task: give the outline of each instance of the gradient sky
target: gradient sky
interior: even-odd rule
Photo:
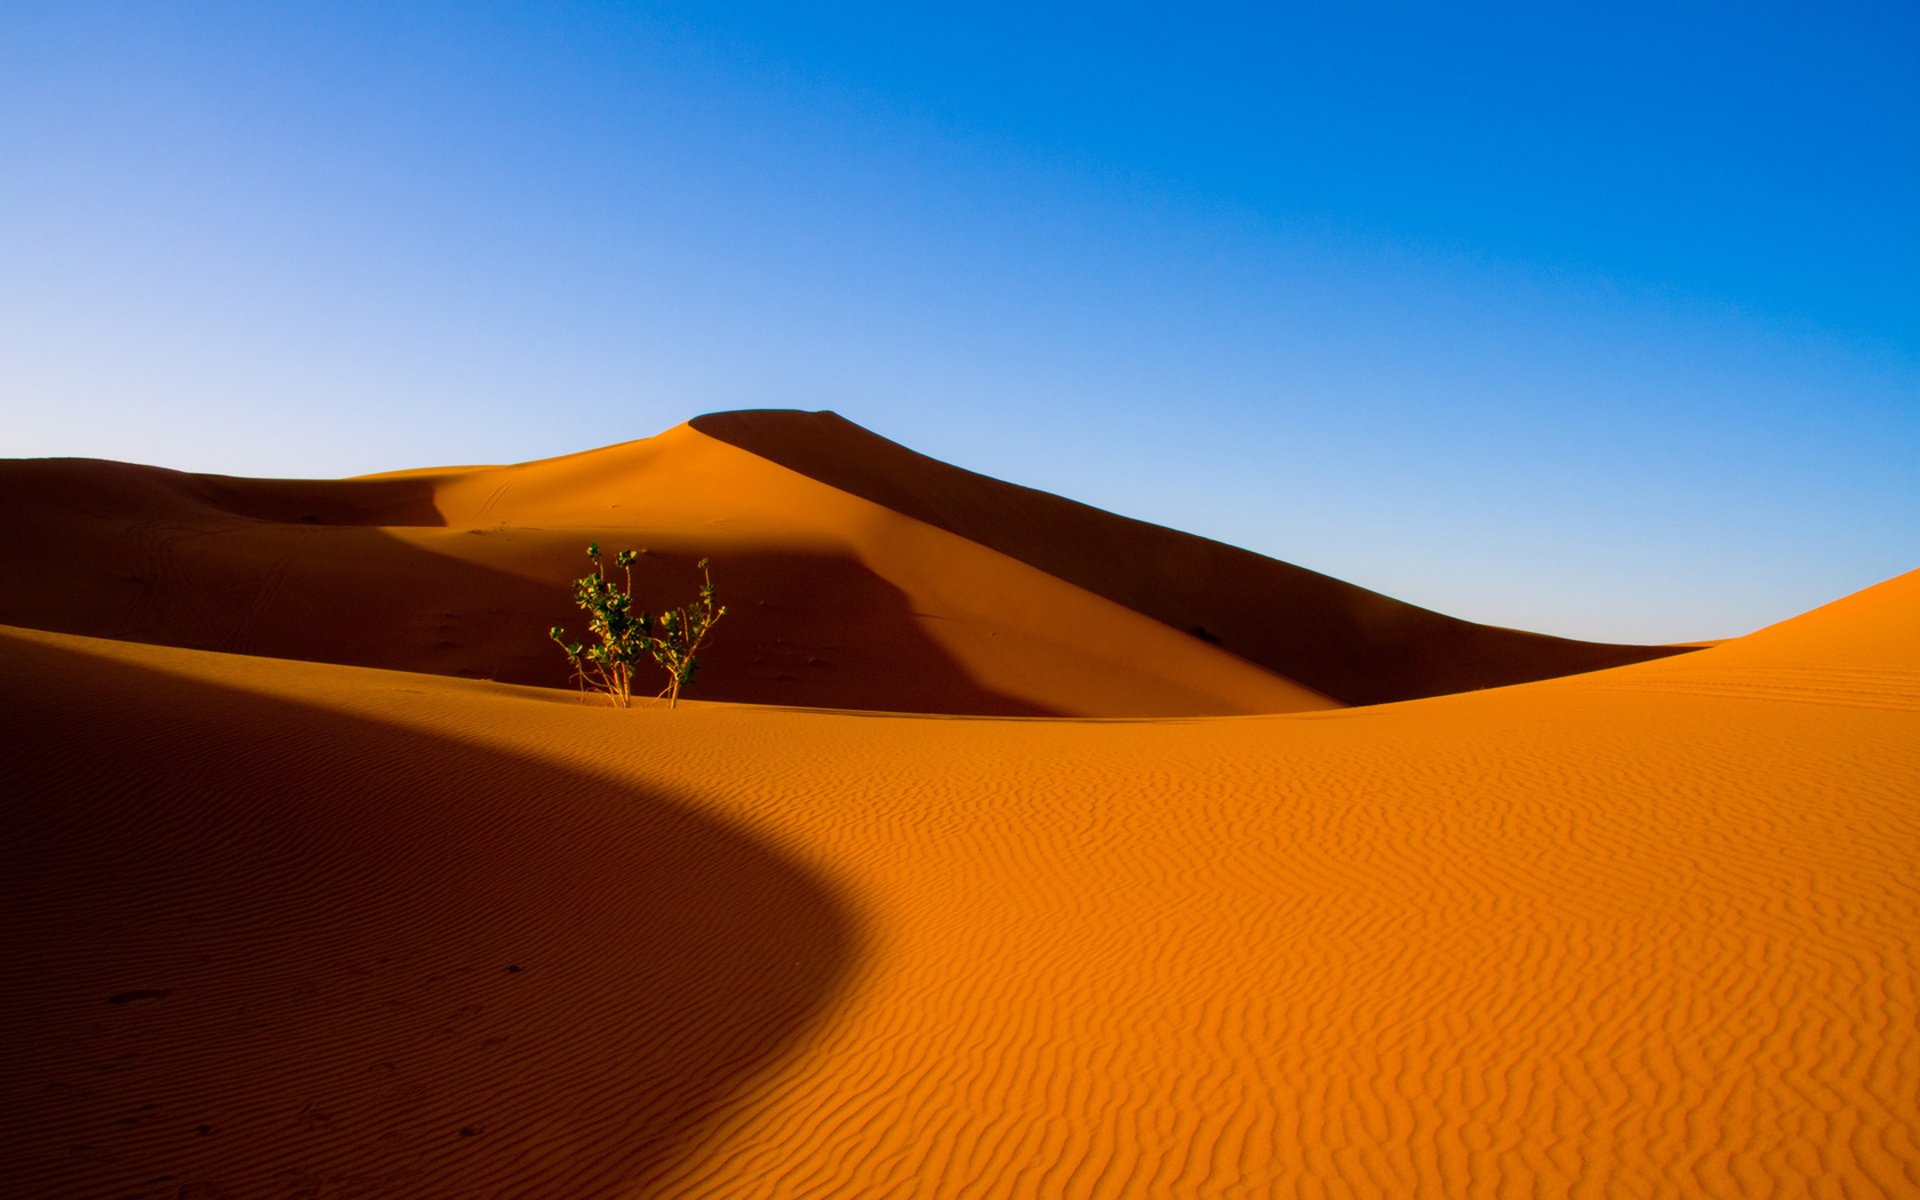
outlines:
[[[0,6],[0,456],[81,455],[247,475],[333,476],[436,464],[527,460],[649,435],[703,411],[762,406],[828,408],[939,459],[1250,548],[1459,616],[1574,636],[1657,642],[1739,634],[1920,565],[1920,17],[1913,4],[1075,5],[173,3],[9,0]]]

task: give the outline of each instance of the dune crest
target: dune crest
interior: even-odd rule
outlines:
[[[544,631],[580,618],[567,601],[567,581],[586,571],[585,543],[649,549],[638,576],[642,602],[657,607],[685,600],[698,578],[691,564],[710,555],[730,618],[704,661],[699,693],[712,698],[886,710],[1015,715],[1140,715],[1302,710],[1332,706],[1327,698],[986,549],[808,479],[682,426],[653,438],[520,466],[412,471],[345,481],[232,480],[103,462],[0,464],[0,545],[23,569],[0,583],[0,617],[24,625],[113,638],[561,687],[570,676]]]
[[[640,577],[642,603],[662,607],[691,594],[694,560],[710,554],[730,618],[706,658],[698,694],[731,701],[970,715],[1158,716],[1310,711],[1537,679],[1673,653],[1674,648],[1589,645],[1456,621],[1254,554],[987,479],[911,453],[827,413],[717,413],[639,441],[521,465],[412,470],[343,481],[247,480],[75,459],[0,463],[0,549],[17,568],[0,580],[0,621],[90,636],[559,687],[569,676],[543,631],[577,617],[565,599],[587,541],[649,549]]]
[[[962,470],[894,444],[830,412],[766,410],[709,414],[690,421],[693,428],[843,490],[992,548],[1168,625],[1197,635],[1249,661],[1346,704],[1373,704],[1488,688],[1595,670],[1684,653],[1685,647],[1588,643],[1473,623],[1438,614],[1290,564],[1207,539],[1118,516],[1053,495]]]

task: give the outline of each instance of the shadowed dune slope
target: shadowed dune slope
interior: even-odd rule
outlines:
[[[0,682],[9,734],[31,749],[0,761],[0,992],[0,1194],[11,1197],[574,1196],[618,1194],[668,1166],[682,1141],[793,1044],[857,968],[859,927],[841,896],[815,875],[690,792],[494,747],[485,715],[448,681],[179,651],[100,657],[101,646],[41,636],[0,640]],[[468,718],[460,736],[398,725],[366,710],[366,700],[454,705]]]
[[[506,685],[0,630],[0,702],[19,745],[2,761],[0,916],[4,1008],[0,1193],[12,1195],[768,1197],[837,1196],[1912,1196],[1920,1175],[1920,664],[1920,575],[1908,575],[1782,626],[1695,655],[1514,687],[1362,709],[1203,720],[954,720],[702,703],[622,712]]]
[[[1244,659],[1348,704],[1372,704],[1506,685],[1616,666],[1682,653],[1682,648],[1588,643],[1472,623],[1431,612],[1299,567],[1214,541],[1118,516],[1053,495],[964,471],[894,444],[832,413],[767,410],[711,414],[690,422],[698,430],[856,495],[992,548],[1180,630],[1214,641]]]
[[[568,599],[568,581],[586,570],[585,543],[649,549],[636,581],[642,603],[655,608],[691,598],[698,581],[694,560],[711,555],[727,614],[704,660],[697,694],[716,699],[903,711],[1020,715],[1158,715],[1297,711],[1335,706],[1321,694],[989,548],[818,482],[682,426],[650,439],[518,466],[422,471],[343,481],[238,480],[76,460],[0,463],[0,551],[15,568],[0,578],[0,620],[64,632],[263,655],[566,687],[570,674],[545,630],[581,621]]]

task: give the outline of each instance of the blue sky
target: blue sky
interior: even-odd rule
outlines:
[[[1575,636],[1657,641],[1740,634],[1920,564],[1920,18],[1910,5],[1011,6],[562,4],[169,4],[12,1],[0,18],[0,456],[83,455],[239,474],[329,476],[444,463],[519,461],[648,435],[705,410],[824,406],[937,458],[1247,547],[1460,616]]]

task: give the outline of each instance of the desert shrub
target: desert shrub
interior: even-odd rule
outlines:
[[[699,666],[697,652],[711,627],[727,611],[723,605],[716,608],[709,559],[703,557],[698,564],[703,576],[697,599],[693,603],[661,613],[648,646],[651,657],[669,674],[669,682],[665,690],[671,708],[676,705],[679,693],[691,680]]]
[[[668,682],[661,692],[672,707],[699,667],[697,653],[711,627],[727,610],[715,605],[709,558],[699,560],[703,581],[696,601],[654,616],[633,609],[632,566],[639,554],[630,549],[618,552],[613,563],[624,572],[624,585],[608,578],[598,542],[586,549],[595,571],[572,582],[575,604],[588,614],[588,635],[599,643],[592,646],[570,640],[563,626],[553,626],[548,633],[567,655],[581,687],[604,692],[615,705],[630,706],[634,668],[646,655],[667,672]]]

